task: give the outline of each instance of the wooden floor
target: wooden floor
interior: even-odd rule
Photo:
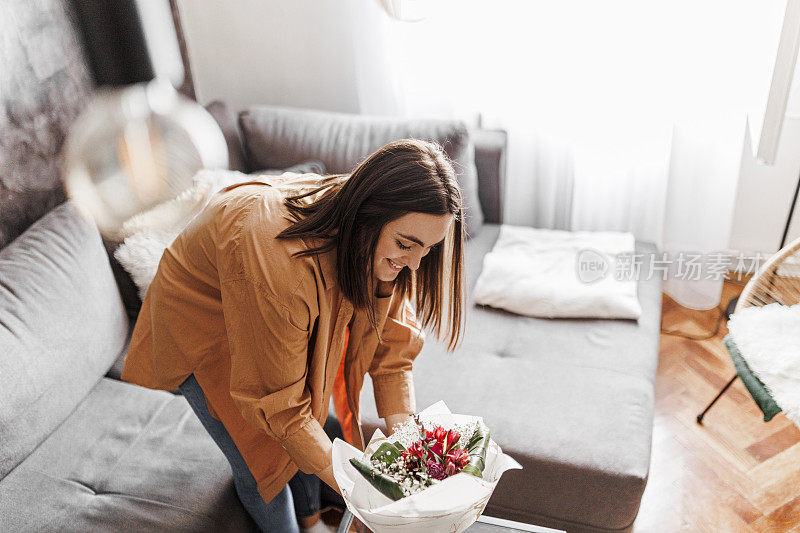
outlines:
[[[694,341],[662,334],[659,364],[656,381],[655,417],[650,477],[634,529],[635,533],[690,531],[705,532],[800,532],[800,431],[781,414],[764,424],[760,412],[738,379],[705,417],[702,426],[696,423],[696,416],[736,372],[722,342],[727,330],[723,321],[720,332],[710,340]],[[699,312],[683,308],[665,296],[663,302],[662,328],[699,334],[713,330],[718,314],[716,310]],[[743,289],[741,284],[726,281],[722,301],[726,303]]]

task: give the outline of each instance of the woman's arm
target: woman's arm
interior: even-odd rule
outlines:
[[[334,478],[332,465],[332,461],[329,466],[317,474],[318,477],[338,493],[341,494],[341,491],[338,486]]]
[[[412,370],[413,361],[421,350],[426,336],[418,325],[413,307],[407,298],[393,296],[382,332],[382,342],[378,345],[369,369],[373,384],[373,389],[378,415],[385,420],[388,433],[394,425],[407,419],[416,410]]]

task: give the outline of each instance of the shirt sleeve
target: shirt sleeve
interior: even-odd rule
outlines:
[[[279,442],[302,472],[317,474],[330,465],[332,443],[320,424],[313,416],[311,409],[311,394],[306,385],[309,332],[294,323],[287,306],[268,295],[247,279],[225,281],[222,287],[222,298],[231,359],[230,394],[245,420]]]
[[[381,418],[394,414],[415,412],[415,399],[412,369],[413,361],[421,350],[425,339],[425,333],[419,326],[414,308],[408,298],[401,298],[393,296],[382,332],[382,341],[377,348],[369,370],[373,384],[374,396],[378,413]]]
[[[231,361],[230,392],[232,399],[246,421],[280,443],[301,471],[316,474],[330,466],[332,442],[311,410],[311,393],[306,383],[309,344],[317,307],[307,299],[316,293],[303,285],[314,282],[313,275],[302,260],[294,260],[268,235],[260,234],[257,220],[246,222],[238,235],[231,236],[228,247],[218,262],[222,270],[220,288],[224,318]]]

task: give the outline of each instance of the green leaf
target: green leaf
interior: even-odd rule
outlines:
[[[479,478],[482,478],[482,473],[475,465],[468,463],[462,468],[461,472],[469,474]]]
[[[392,478],[378,471],[374,468],[355,458],[351,458],[350,462],[371,484],[383,494],[392,500],[397,501],[405,496],[399,484]]]
[[[377,459],[388,465],[394,462],[401,454],[405,449],[402,445],[396,442],[383,442],[370,458],[374,460]]]
[[[490,431],[481,418],[479,419],[475,431],[469,441],[467,447],[467,451],[470,457],[468,462],[461,471],[472,475],[476,477],[482,478],[482,474],[485,467],[485,462],[486,454],[490,440]]]

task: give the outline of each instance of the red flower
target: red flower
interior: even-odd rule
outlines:
[[[426,452],[421,441],[418,441],[413,444],[403,453],[404,457],[410,456],[415,459],[420,460],[426,455]]]
[[[450,451],[447,455],[447,461],[452,462],[459,471],[469,462],[469,454],[462,448],[457,448]]]
[[[461,437],[459,433],[453,430],[448,431],[450,432],[446,432],[445,438],[443,439],[446,446],[445,449],[445,453],[446,453],[455,446],[456,446],[460,438]]]
[[[437,442],[430,446],[429,447],[430,451],[434,454],[440,459],[444,454],[443,448],[443,444],[441,442]],[[429,457],[429,459],[433,459],[433,457]]]
[[[447,477],[454,475],[458,470],[457,469],[453,462],[452,462],[448,460],[447,463],[446,467],[444,468],[444,472]]]
[[[434,479],[441,480],[448,476],[446,474],[446,469],[439,463],[430,459],[427,463],[427,470],[429,475]]]
[[[436,426],[433,432],[433,436],[437,442],[442,443],[447,435],[447,431],[443,428],[440,426]]]

